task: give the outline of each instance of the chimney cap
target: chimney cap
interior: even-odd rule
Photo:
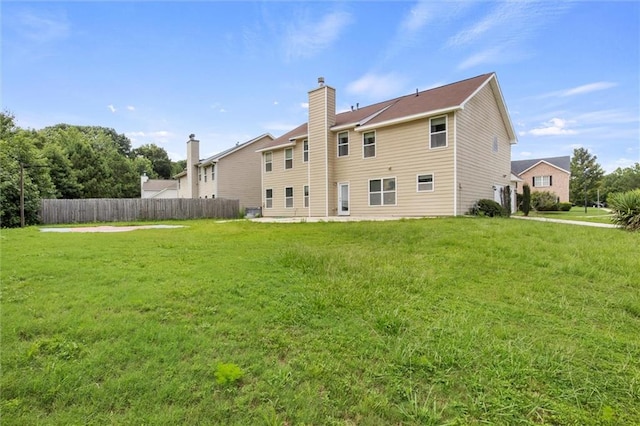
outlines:
[[[320,87],[324,86],[325,82],[325,81],[324,77],[320,76],[322,77],[318,77],[318,83]]]
[[[194,135],[193,133],[189,135],[189,139],[191,140],[195,140],[195,133]]]

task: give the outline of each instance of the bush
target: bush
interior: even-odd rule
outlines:
[[[501,205],[493,200],[487,199],[480,199],[476,204],[470,211],[471,214],[481,216],[487,216],[492,217],[505,215],[504,210]]]
[[[531,194],[531,205],[535,210],[540,211],[558,211],[558,204],[557,202],[558,198],[556,194],[552,192],[546,191],[539,191]]]
[[[608,199],[609,206],[612,210],[613,216],[612,218],[613,222],[627,230],[634,231],[640,231],[640,188],[629,192],[609,194]]]
[[[232,384],[238,382],[244,375],[243,370],[237,365],[233,363],[219,363],[216,367],[214,374],[217,383],[224,386]]]
[[[562,202],[557,204],[559,210],[562,211],[570,211],[572,207],[572,203],[568,202]]]

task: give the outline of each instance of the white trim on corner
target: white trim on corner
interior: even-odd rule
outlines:
[[[329,179],[328,148],[328,138],[329,134],[328,123],[328,112],[327,108],[328,104],[328,89],[325,85],[324,94],[325,97],[324,102],[324,118],[325,120],[323,129],[324,135],[325,159],[325,217],[329,217]]]
[[[454,204],[453,209],[454,217],[458,215],[458,196],[459,198],[458,189],[458,177],[457,154],[457,116],[458,114],[456,110],[453,115],[453,122],[454,120],[453,129],[453,161],[454,165],[453,188],[453,193],[454,195],[453,200]]]

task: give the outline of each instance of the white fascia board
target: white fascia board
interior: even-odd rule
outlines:
[[[544,160],[540,160],[528,168],[522,171],[520,174],[521,175],[527,172],[536,167],[542,163],[543,163],[554,168],[566,173],[570,175],[570,171],[568,171],[549,162]]]
[[[345,130],[352,129],[358,126],[360,124],[357,122],[351,122],[353,123],[349,123],[338,126],[334,126],[330,128],[331,131],[336,132],[342,131]]]
[[[276,150],[287,147],[295,146],[296,142],[294,141],[292,142],[288,142],[274,146],[264,148],[254,151],[259,153],[266,152],[274,150]]]
[[[420,119],[438,115],[463,109],[462,106],[457,106],[436,110],[434,110],[417,114],[407,116],[370,125],[363,126],[357,127],[353,130],[360,132],[403,123]]]
[[[294,136],[290,138],[289,137],[289,141],[295,141],[299,139],[306,138],[308,138],[308,134],[303,134],[295,136]]]

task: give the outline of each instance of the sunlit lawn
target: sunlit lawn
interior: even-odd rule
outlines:
[[[1,231],[1,421],[3,425],[137,424],[314,425],[467,424],[640,424],[640,235],[622,231],[519,220],[458,218],[385,222],[276,224],[202,221],[182,222],[187,228],[148,230],[109,234],[41,233],[36,227]]]
[[[569,212],[557,211],[541,211],[539,212],[534,210],[529,213],[529,217],[540,217],[570,220],[602,223],[613,223],[611,219],[611,212],[607,209],[601,208],[587,207],[586,212],[584,207],[574,206]],[[522,215],[522,212],[518,212],[518,215]]]

